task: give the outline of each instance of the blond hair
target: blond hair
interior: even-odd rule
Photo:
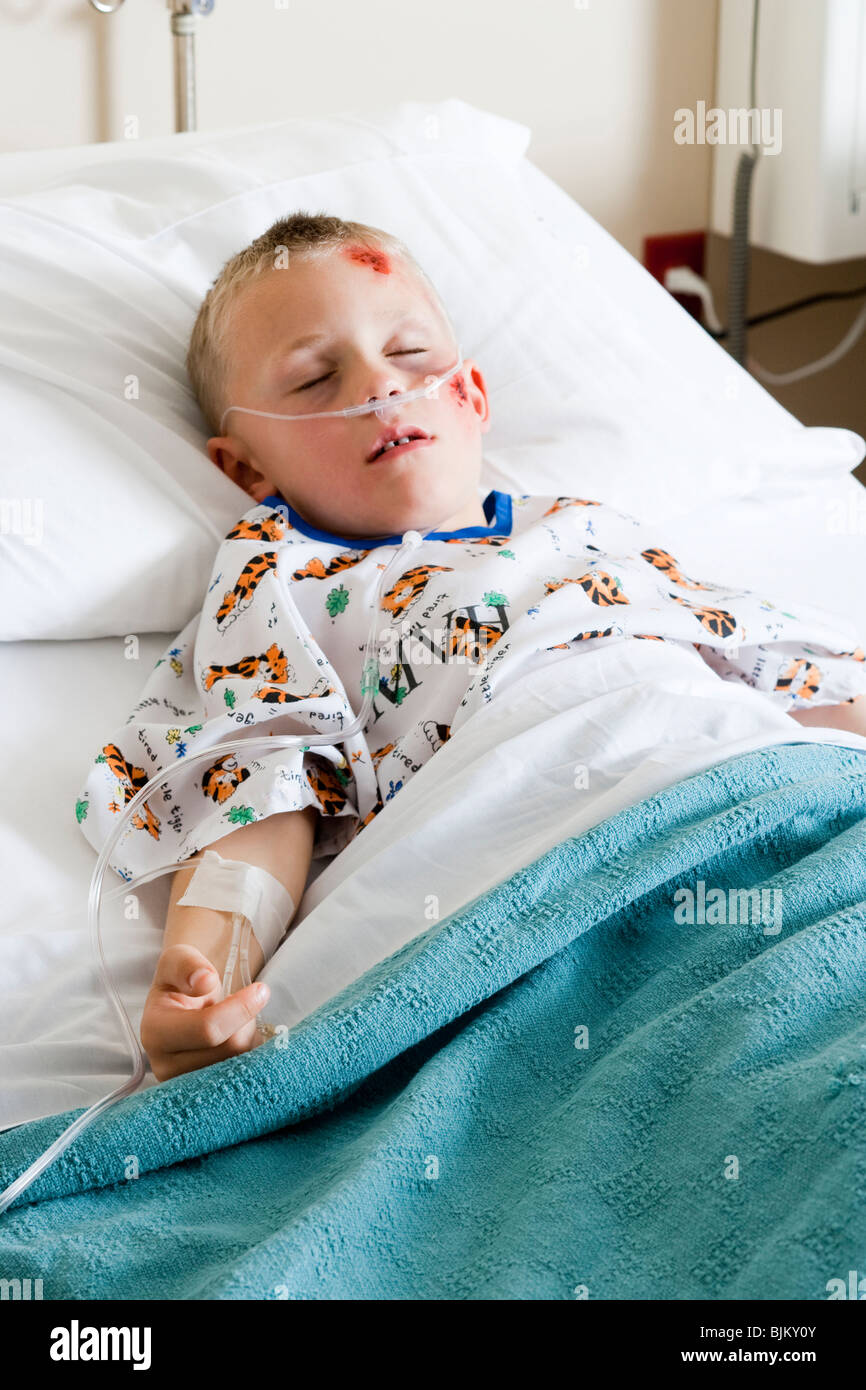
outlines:
[[[243,287],[264,272],[288,264],[293,254],[312,257],[326,253],[344,244],[355,243],[399,257],[416,273],[432,295],[456,344],[456,335],[449,315],[434,285],[403,243],[396,237],[376,227],[322,213],[297,212],[279,220],[225,263],[202,301],[191,334],[186,360],[187,373],[211,435],[219,435],[222,412],[230,402],[226,400],[229,366],[227,347],[230,333],[232,305]]]

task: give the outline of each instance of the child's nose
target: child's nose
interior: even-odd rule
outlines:
[[[368,397],[368,404],[375,400],[379,400],[383,401],[392,396],[396,396],[402,394],[399,387],[395,385],[391,389],[376,395],[375,394]]]
[[[351,374],[354,387],[358,390],[357,403],[368,403],[375,399],[383,399],[390,394],[399,394],[404,388],[401,384],[396,371],[397,364],[389,361],[375,352],[369,354],[359,354]]]

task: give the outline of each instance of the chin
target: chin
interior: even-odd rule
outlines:
[[[444,507],[455,510],[465,492],[465,484],[461,479],[459,483],[433,468],[411,469],[404,467],[399,475],[395,473],[389,481],[388,491],[397,506],[405,508],[410,507],[427,512],[440,510]]]
[[[376,500],[378,504],[370,509],[375,511],[379,524],[367,526],[363,534],[371,536],[402,533],[414,529],[422,533],[435,529],[442,529],[442,523],[469,505],[465,475],[457,479],[444,473],[431,458],[429,466],[421,467],[396,466],[388,478],[382,481],[386,484]],[[359,512],[369,515],[368,508],[359,508]],[[477,484],[472,495],[477,495]]]

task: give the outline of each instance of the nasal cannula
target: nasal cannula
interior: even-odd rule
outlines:
[[[373,412],[381,419],[397,406],[422,397],[437,398],[439,386],[454,376],[463,365],[462,349],[457,345],[457,362],[441,376],[430,376],[424,385],[396,395],[375,399],[364,404],[336,410],[307,412],[303,414],[289,414],[233,405],[226,408],[221,416],[219,428],[221,435],[228,413],[238,412],[275,419],[302,420],[340,417],[349,418]]]
[[[138,1089],[146,1074],[146,1057],[106,966],[100,923],[103,878],[112,853],[136,810],[156,789],[201,760],[255,749],[306,748],[340,742],[364,729],[379,682],[379,652],[384,635],[378,632],[380,607],[385,585],[395,565],[424,539],[417,530],[408,530],[380,575],[375,596],[373,620],[366,639],[361,677],[362,704],[357,714],[341,728],[337,740],[331,732],[244,737],[215,744],[157,773],[130,798],[103,846],[93,872],[88,897],[88,921],[91,944],[104,988],[115,1008],[133,1061],[133,1074],[115,1090],[89,1107],[15,1180],[0,1195],[0,1213],[4,1212],[68,1147],[103,1112]],[[233,405],[224,412],[220,427],[230,410],[289,419],[352,416],[373,413],[383,420],[391,410],[422,396],[436,398],[439,386],[454,375],[463,363],[462,353],[458,346],[458,362],[442,376],[430,378],[425,386],[344,409],[297,416],[283,416]],[[249,984],[249,920],[234,913],[232,939],[223,979],[223,994],[227,994],[239,953],[243,985]],[[169,872],[190,867],[190,860],[169,864],[121,884],[105,896],[123,895]]]

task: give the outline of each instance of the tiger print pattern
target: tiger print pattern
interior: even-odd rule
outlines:
[[[428,720],[421,727],[424,734],[435,752],[450,738],[451,731],[450,725],[438,722],[434,720]]]
[[[306,772],[308,782],[316,797],[322,814],[326,816],[335,816],[347,805],[347,796],[344,786],[332,764],[322,761],[317,761],[309,766]]]
[[[609,574],[602,571],[593,571],[581,577],[577,581],[594,604],[601,606],[609,606],[615,604],[628,604],[629,600],[622,591],[617,580]]]
[[[336,556],[326,564],[319,557],[314,557],[302,568],[296,569],[292,576],[292,581],[299,581],[311,577],[323,579],[342,573],[358,564],[371,552],[367,549],[360,551],[346,551]]]
[[[641,551],[642,558],[659,570],[672,582],[684,588],[692,590],[708,590],[710,586],[688,578],[681,571],[675,559],[669,552],[657,547],[653,547]]]
[[[139,809],[115,866],[123,878],[178,859],[231,828],[272,814],[278,749],[258,760],[242,739],[289,727],[298,731],[297,773],[280,781],[281,805],[312,804],[326,825],[316,826],[321,851],[336,854],[377,816],[450,736],[452,717],[459,727],[537,661],[539,686],[571,679],[565,657],[593,647],[573,671],[575,700],[592,699],[606,651],[627,642],[623,665],[665,669],[664,654],[634,649],[634,640],[668,642],[692,660],[701,657],[727,682],[737,675],[784,709],[857,700],[866,688],[866,642],[849,650],[854,634],[827,619],[810,637],[808,614],[789,613],[755,593],[695,580],[638,520],[583,496],[523,496],[496,499],[492,531],[479,525],[479,536],[435,535],[390,567],[378,605],[369,603],[399,542],[307,535],[306,525],[273,495],[233,525],[212,569],[202,620],[166,652],[127,722],[106,740],[86,794],[76,802],[75,815],[94,845],[152,776],[187,760],[191,764],[171,791],[164,786]],[[372,701],[363,736],[348,738],[339,764],[306,738],[333,723],[335,745],[356,708],[359,676],[362,696]],[[370,662],[365,642],[375,617],[376,632],[400,643]],[[566,670],[544,669],[544,654],[562,655]],[[592,609],[605,608],[606,628],[582,627],[603,618]],[[238,729],[242,736],[232,754],[223,753]],[[569,583],[568,597],[546,599]],[[323,698],[334,718],[323,717]]]
[[[383,808],[384,805],[380,791],[375,804],[364,818],[359,821],[355,829],[353,838],[355,838],[373,821]]]
[[[819,692],[822,677],[820,669],[810,661],[803,658],[792,660],[781,672],[775,686],[775,691],[785,691],[798,695],[804,699],[811,700]],[[801,678],[797,690],[793,689],[798,677]]]
[[[241,519],[233,529],[227,533],[226,539],[230,540],[234,539],[260,541],[278,542],[284,538],[288,530],[292,529],[280,512],[275,511],[263,518],[256,520]]]
[[[402,617],[423,592],[432,575],[436,573],[454,572],[452,566],[422,565],[405,571],[391,588],[383,595],[381,608],[395,617]]]
[[[587,631],[577,634],[570,641],[557,644],[546,648],[547,651],[566,650],[575,642],[606,638],[618,630],[613,627],[607,629]],[[664,641],[665,639],[655,634],[631,634],[635,640],[653,640]]]
[[[135,766],[126,760],[116,744],[108,743],[101,750],[107,764],[117,779],[126,805],[131,801],[136,793],[144,787],[149,779],[144,769]],[[160,820],[145,802],[138,812],[131,817],[131,824],[137,829],[144,830],[156,840],[160,838]]]
[[[201,787],[203,795],[220,804],[232,796],[243,782],[249,778],[250,772],[248,768],[240,765],[235,755],[229,754],[218,759],[203,773]]]
[[[329,686],[324,691],[313,691],[306,694],[295,694],[284,690],[277,686],[267,685],[256,689],[253,693],[252,698],[261,700],[263,703],[272,705],[297,703],[314,698],[324,698],[334,693],[333,688]]]
[[[589,572],[581,577],[547,581],[545,585],[545,593],[550,594],[561,588],[566,584],[573,583],[580,585],[592,602],[599,606],[610,606],[616,604],[628,604],[629,600],[623,592],[616,578],[601,570]]]
[[[501,638],[502,631],[485,623],[474,624],[464,615],[458,615],[453,621],[449,638],[448,658],[467,658],[478,665],[485,660],[487,654]]]
[[[726,638],[734,634],[737,629],[737,619],[729,612],[719,608],[697,606],[684,599],[680,596],[671,592],[670,597],[676,602],[691,611],[706,630],[719,637]]]
[[[277,643],[273,643],[263,655],[243,657],[239,662],[226,665],[209,665],[203,674],[203,687],[209,692],[217,681],[238,677],[245,679],[254,679],[262,676],[271,681],[282,684],[287,680],[288,664],[286,656]]]
[[[587,641],[599,638],[604,638],[612,634],[614,630],[613,626],[603,630],[591,630],[582,632],[577,634],[569,641],[555,644],[546,648],[547,651],[564,650],[568,650],[573,642]]]
[[[395,749],[396,743],[392,741],[378,749],[371,754],[373,769],[377,769],[382,760]]]
[[[239,615],[250,607],[257,589],[263,578],[269,573],[277,571],[277,551],[266,551],[253,557],[243,568],[233,588],[226,592],[216,615],[216,627],[219,632],[224,632]]]
[[[601,505],[599,502],[575,497],[562,496],[557,498],[555,502],[548,510],[543,513],[544,517],[552,515],[566,507],[572,506],[583,507],[595,507]]]

